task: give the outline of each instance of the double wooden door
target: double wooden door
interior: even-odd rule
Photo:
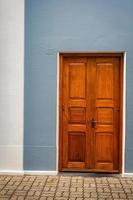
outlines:
[[[60,104],[62,113],[61,123],[60,127],[62,132],[60,146],[60,170],[62,171],[73,170],[99,172],[105,171],[106,172],[119,172],[119,132],[120,90],[120,81],[119,77],[120,65],[120,61],[118,57],[112,56],[108,57],[100,56],[89,57],[85,56],[83,57],[69,56],[62,59],[62,70],[61,97],[62,103]]]

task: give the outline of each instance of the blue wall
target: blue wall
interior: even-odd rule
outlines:
[[[26,11],[25,16],[25,94],[25,109],[24,118],[25,124],[24,131],[24,170],[56,170],[56,124],[57,74],[57,52],[62,51],[127,51],[127,104],[126,147],[126,172],[133,172],[133,101],[133,93],[132,89],[133,85],[133,0],[62,0],[25,0],[25,7]]]

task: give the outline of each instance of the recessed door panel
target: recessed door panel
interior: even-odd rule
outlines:
[[[111,108],[98,108],[97,111],[97,119],[100,124],[112,124],[113,122],[113,109]]]
[[[69,132],[68,135],[68,147],[69,145],[68,154],[68,162],[85,162],[85,146],[86,146],[85,142],[86,138],[85,137],[85,133],[81,132],[82,133],[74,132]]]
[[[104,62],[100,62],[100,61],[96,63],[96,95],[97,99],[112,99],[113,97],[113,65],[112,63]]]
[[[112,163],[113,161],[113,137],[112,133],[108,133],[104,132],[105,133],[100,132],[96,132],[95,137],[95,143],[96,147],[95,145],[96,149],[95,147],[96,158],[95,156],[96,163]]]
[[[84,100],[86,93],[86,67],[85,63],[70,63],[69,66],[69,98],[71,99],[75,98],[73,99],[81,99],[83,98]]]
[[[86,108],[82,107],[69,107],[69,112],[68,110],[69,114],[69,123],[71,123],[78,124],[76,123],[81,124],[85,124],[86,122]]]

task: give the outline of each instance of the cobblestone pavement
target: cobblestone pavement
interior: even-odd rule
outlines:
[[[94,200],[99,199],[104,200],[108,200],[115,199],[113,200],[122,199],[126,199],[133,200],[133,178],[121,177],[95,177],[73,176],[64,175],[54,176],[30,176],[24,175],[26,176],[0,176],[0,199],[5,200],[9,199],[14,200],[24,200],[22,199],[31,200],[54,200],[52,199],[59,200],[83,200],[81,199],[90,200]]]

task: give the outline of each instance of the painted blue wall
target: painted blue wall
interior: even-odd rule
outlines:
[[[133,0],[86,0],[25,0],[25,7],[26,11],[25,16],[25,89],[24,138],[24,170],[56,170],[56,120],[57,78],[57,53],[63,51],[127,51],[127,93],[126,144],[126,172],[133,172],[133,93],[132,89],[133,85]]]

